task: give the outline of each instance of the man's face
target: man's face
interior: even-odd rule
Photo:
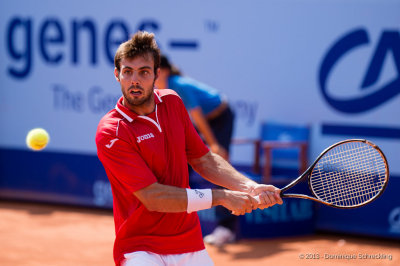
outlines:
[[[134,58],[125,58],[120,61],[120,73],[116,68],[114,72],[116,79],[120,82],[124,100],[124,105],[133,111],[141,115],[148,114],[154,110],[154,94],[153,96],[154,84],[157,76],[154,72],[154,60],[149,54],[145,56],[138,56]]]

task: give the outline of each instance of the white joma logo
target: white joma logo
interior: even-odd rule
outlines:
[[[153,133],[149,133],[149,134],[142,135],[137,137],[137,143],[139,143],[144,140],[152,138],[154,138],[154,137]]]
[[[116,138],[112,140],[111,139],[110,143],[105,145],[107,148],[111,148],[118,139],[119,138]]]

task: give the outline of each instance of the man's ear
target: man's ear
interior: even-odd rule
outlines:
[[[117,81],[119,82],[120,81],[119,76],[119,72],[117,68],[114,68],[114,75]]]
[[[155,80],[157,80],[160,76],[160,70],[161,72],[160,68],[161,67],[157,68],[157,69],[155,73]]]

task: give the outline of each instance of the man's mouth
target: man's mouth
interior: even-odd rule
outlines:
[[[130,91],[129,92],[131,95],[138,96],[142,95],[143,93],[142,89],[136,88],[132,88],[128,90]]]

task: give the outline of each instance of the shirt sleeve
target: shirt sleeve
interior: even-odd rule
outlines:
[[[182,98],[187,109],[190,110],[191,110],[197,107],[201,107],[199,102],[197,98],[195,93],[194,86],[190,84],[184,84],[182,88],[180,91],[182,95]]]
[[[200,104],[195,92],[197,88],[195,85],[188,82],[181,77],[175,76],[171,77],[169,83],[170,88],[174,90],[181,97],[184,104],[187,109],[190,110],[200,106]]]
[[[104,167],[111,182],[117,182],[115,184],[122,186],[125,192],[131,194],[158,181],[143,159],[133,146],[128,142],[116,137],[112,137],[107,135],[101,135],[96,138],[97,151],[98,156]]]

